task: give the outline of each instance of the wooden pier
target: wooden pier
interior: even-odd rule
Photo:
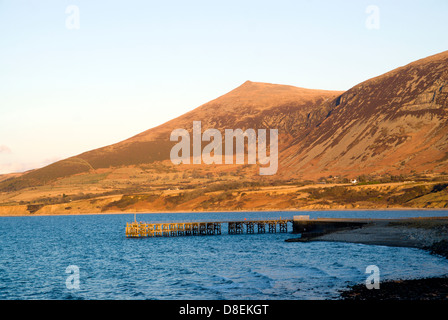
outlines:
[[[227,228],[228,234],[238,234],[270,233],[282,232],[285,233],[288,231],[288,222],[293,223],[293,218],[270,218],[268,219],[258,219],[230,221],[220,220],[222,221],[199,221],[177,222],[128,222],[126,225],[126,237],[131,238],[154,237],[198,236],[213,235],[222,235],[222,225],[227,223]]]

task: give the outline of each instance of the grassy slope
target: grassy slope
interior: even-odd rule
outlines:
[[[117,183],[122,178],[124,187],[128,176],[136,171],[122,170],[113,174],[114,180],[105,179],[109,174],[97,174],[84,180],[79,177],[72,180],[73,184],[68,189],[66,180],[59,189],[56,184],[51,188],[36,189],[34,195],[30,198],[31,191],[16,195],[12,198],[4,199],[0,205],[0,215],[59,214],[130,212],[208,211],[295,210],[346,209],[411,208],[448,208],[448,182],[411,182],[387,183],[367,185],[334,184],[282,185],[271,185],[229,178],[219,183],[206,183],[203,179],[186,177],[196,183],[188,185],[188,189],[181,190],[176,187],[154,187],[138,189],[131,187],[114,190],[107,189],[107,186]],[[88,190],[92,191],[88,193],[67,193],[71,190]],[[183,179],[178,173],[174,173],[179,181]],[[98,188],[98,181],[102,181],[102,188]],[[88,182],[94,182],[90,186]]]

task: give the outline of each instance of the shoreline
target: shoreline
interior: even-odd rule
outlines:
[[[367,289],[364,283],[358,284],[350,287],[344,290],[339,290],[340,294],[340,300],[347,301],[444,301],[448,300],[448,276],[443,277],[435,277],[399,280],[392,280],[381,282],[379,289]]]
[[[417,248],[448,259],[448,217],[440,217],[436,219],[405,219],[401,221],[380,221],[374,222],[360,228],[338,231],[326,234],[305,236],[304,238],[289,239],[289,242],[309,242],[313,241],[358,243],[368,245],[380,245],[384,246]],[[448,269],[447,275],[439,277],[416,278],[403,280],[399,279],[381,282],[378,290],[373,289],[369,290],[363,282],[340,290],[340,300],[448,300]]]
[[[370,222],[363,227],[346,230],[342,230],[324,234],[304,234],[302,238],[293,238],[286,240],[289,242],[307,242],[312,241],[343,242],[396,247],[408,247],[424,249],[439,241],[448,240],[448,217],[422,217],[420,218],[404,218],[400,220],[395,219]]]

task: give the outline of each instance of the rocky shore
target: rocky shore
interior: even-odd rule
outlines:
[[[444,277],[439,277],[419,279],[386,281],[381,283],[379,290],[370,290],[366,288],[365,284],[358,284],[341,291],[341,298],[344,300],[425,300],[448,300],[448,276]],[[437,254],[448,258],[448,240],[442,240],[432,244],[431,246],[422,248],[429,251],[433,254]]]
[[[417,279],[407,280],[400,280],[381,282],[379,290],[370,290],[366,288],[365,284],[358,284],[349,288],[349,289],[341,291],[341,298],[344,300],[354,301],[367,300],[420,300],[448,300],[448,277],[438,277],[434,278]]]
[[[416,218],[397,221],[379,221],[371,223],[361,228],[344,230],[326,234],[312,234],[308,235],[304,234],[301,238],[289,239],[289,242],[328,241],[359,243],[375,245],[381,245],[401,247],[409,247],[418,248],[448,258],[448,218]],[[367,289],[364,283],[349,287],[341,291],[341,300],[448,300],[448,276],[445,277],[405,280],[386,281],[381,283],[379,290],[371,290]]]

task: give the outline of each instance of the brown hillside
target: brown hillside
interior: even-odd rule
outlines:
[[[95,169],[113,166],[142,164],[169,159],[170,150],[175,143],[169,141],[171,132],[175,129],[182,128],[191,131],[193,121],[202,121],[202,131],[212,127],[222,131],[231,128],[252,129],[265,128],[278,128],[282,140],[286,136],[300,135],[300,132],[310,128],[327,115],[329,103],[342,93],[337,91],[311,90],[291,86],[252,82],[248,81],[239,87],[228,93],[160,126],[146,131],[122,142],[103,148],[84,153],[78,156],[92,165]]]
[[[283,155],[283,163],[292,173],[304,177],[313,178],[328,174],[353,175],[372,173],[401,173],[433,171],[438,172],[447,170],[448,150],[448,108],[448,51],[412,63],[357,85],[343,94],[336,101],[328,117],[305,137],[297,137],[296,142]]]
[[[220,130],[242,128],[278,128],[280,135],[280,147],[288,145],[282,142],[313,127],[328,114],[330,102],[343,93],[336,91],[314,90],[290,86],[247,81],[239,87],[228,93],[168,122],[119,143],[87,152],[34,171],[17,179],[12,179],[0,184],[0,188],[6,191],[16,190],[35,185],[40,185],[79,173],[105,168],[146,164],[158,161],[169,160],[170,151],[175,142],[170,142],[170,135],[172,130],[179,128],[191,130],[193,121],[201,121],[203,130],[210,128],[215,128]]]
[[[355,177],[362,174],[394,174],[414,172],[442,172],[447,170],[448,152],[448,51],[409,64],[362,83],[345,92],[304,89],[291,86],[252,82],[248,81],[230,92],[166,123],[111,146],[93,150],[17,177],[0,182],[0,190],[11,191],[37,185],[43,185],[78,174],[113,168],[149,164],[169,159],[169,153],[174,143],[169,141],[171,131],[177,128],[191,129],[193,121],[202,121],[202,131],[209,128],[224,129],[270,128],[279,129],[279,169],[274,179],[317,179],[324,176],[335,175],[347,177]],[[257,170],[252,170],[250,174],[257,174]]]

